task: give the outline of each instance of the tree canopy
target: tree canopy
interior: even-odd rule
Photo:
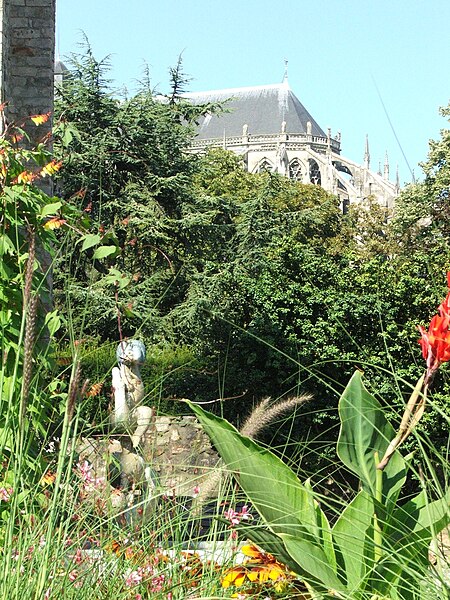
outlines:
[[[64,162],[60,184],[61,193],[92,217],[95,239],[113,250],[98,260],[71,247],[69,258],[62,260],[55,281],[60,299],[70,296],[70,319],[77,331],[101,341],[116,340],[122,335],[143,337],[153,347],[186,348],[189,366],[178,379],[165,372],[161,395],[204,400],[233,397],[220,408],[237,420],[247,413],[253,401],[265,395],[282,396],[306,389],[313,391],[315,400],[300,428],[325,432],[336,420],[336,398],[355,367],[371,371],[378,393],[399,407],[408,388],[403,380],[414,380],[422,369],[416,326],[427,321],[440,297],[449,258],[445,245],[448,237],[447,208],[449,132],[432,144],[423,182],[404,189],[393,217],[373,201],[341,214],[338,199],[317,186],[305,185],[272,173],[249,174],[238,156],[217,148],[200,157],[189,152],[196,117],[218,106],[191,107],[181,96],[187,81],[179,64],[171,71],[172,91],[165,96],[153,92],[147,84],[134,97],[118,100],[110,91],[105,74],[106,62],[97,62],[90,52],[75,61],[57,104],[56,153]]]

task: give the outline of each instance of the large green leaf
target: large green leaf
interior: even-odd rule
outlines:
[[[294,536],[309,537],[319,546],[323,542],[314,535],[318,524],[317,507],[312,500],[314,492],[302,484],[293,471],[272,453],[249,438],[241,435],[232,425],[223,419],[205,411],[197,405],[189,402],[190,406],[214,444],[217,450],[228,468],[233,474],[253,505],[274,533],[286,533]]]
[[[82,240],[82,244],[81,251],[84,251],[100,243],[101,240],[100,235],[96,234],[86,234],[86,235],[79,239],[77,243],[81,242]]]
[[[95,260],[99,260],[104,258],[116,252],[117,250],[117,246],[100,246],[94,251],[93,258]]]
[[[329,564],[324,551],[318,546],[312,543],[308,539],[300,537],[295,537],[285,534],[279,534],[282,540],[288,553],[301,567],[311,578],[312,583],[316,581],[321,583],[325,589],[336,591],[343,593],[346,591],[344,583],[340,581],[333,566]]]
[[[376,462],[375,453],[377,452],[380,459],[384,454],[390,442],[395,436],[394,430],[385,417],[383,409],[379,403],[368,391],[363,384],[361,373],[356,370],[339,401],[339,411],[341,426],[337,447],[337,452],[342,462],[360,478],[364,489],[374,497],[376,496]],[[383,499],[384,503],[395,501],[406,477],[406,467],[405,462],[400,454],[396,451],[384,471],[382,481]]]
[[[428,501],[426,490],[422,490],[419,494],[394,511],[387,527],[385,535],[390,546],[395,553],[407,556],[423,557],[427,561],[428,546],[432,539],[450,523],[450,511],[449,506],[450,492],[444,497],[434,501]]]
[[[311,487],[309,478],[305,483],[305,488],[312,493],[308,496],[308,501],[310,505],[310,513],[311,515],[315,513],[316,521],[310,523],[311,530],[315,538],[321,542],[320,544],[324,551],[329,563],[334,569],[336,566],[336,560],[332,536],[331,529],[327,518],[325,514],[321,509],[318,501],[316,500]]]
[[[332,532],[338,562],[342,570],[342,575],[347,583],[348,592],[360,589],[373,560],[373,525],[374,503],[373,498],[362,489],[358,494],[346,507],[333,527]]]

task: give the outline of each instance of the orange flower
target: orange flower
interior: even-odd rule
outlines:
[[[422,348],[422,353],[427,365],[427,373],[425,382],[429,383],[441,364],[450,360],[450,333],[449,329],[450,323],[450,271],[447,276],[449,291],[446,297],[438,308],[438,314],[433,317],[430,323],[428,331],[420,325],[418,328],[421,334],[421,338],[418,341]]]
[[[58,171],[59,171],[62,165],[62,161],[51,160],[48,164],[44,166],[40,172],[40,175],[44,177],[48,175],[50,176],[54,174]]]
[[[98,395],[101,391],[103,387],[103,382],[99,382],[94,384],[93,384],[87,392],[85,397],[93,397]]]
[[[12,143],[18,143],[23,140],[24,136],[24,135],[20,133],[16,133],[11,136],[11,139]]]
[[[53,484],[56,479],[56,474],[50,471],[49,471],[43,475],[39,483],[43,486],[45,486]]]
[[[51,112],[50,112],[43,114],[39,114],[31,116],[30,118],[33,122],[36,125],[40,125],[46,122],[47,122],[51,115]]]
[[[27,171],[23,171],[17,176],[17,180],[16,180],[18,184],[25,183],[30,183],[34,181],[35,178],[36,180],[37,175],[31,172]]]
[[[221,582],[224,589],[231,586],[240,587],[246,583],[255,584],[264,584],[269,583],[284,584],[288,581],[292,580],[293,574],[289,572],[286,566],[281,563],[273,556],[261,550],[256,545],[246,545],[241,548],[241,552],[247,557],[243,565],[239,565],[227,570]]]
[[[243,585],[245,581],[248,571],[244,566],[236,566],[226,571],[225,575],[222,579],[222,587],[227,588],[231,586],[239,587]]]
[[[52,230],[60,228],[63,225],[67,222],[66,220],[59,217],[53,217],[49,219],[49,220],[45,222],[44,227],[45,229]]]

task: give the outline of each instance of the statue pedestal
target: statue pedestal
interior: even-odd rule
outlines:
[[[144,519],[154,510],[159,498],[163,496],[175,497],[194,498],[201,488],[204,481],[216,467],[219,459],[208,438],[195,418],[191,416],[179,417],[163,417],[155,417],[153,424],[146,433],[138,455],[132,447],[128,434],[82,438],[77,441],[75,449],[80,463],[86,462],[90,465],[93,477],[104,482],[101,495],[104,502],[104,513],[110,516],[123,514]]]

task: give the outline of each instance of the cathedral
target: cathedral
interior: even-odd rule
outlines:
[[[339,197],[343,211],[352,203],[359,203],[371,195],[384,207],[391,208],[399,191],[398,176],[395,184],[389,180],[389,164],[386,156],[383,173],[371,171],[369,148],[367,137],[363,165],[341,156],[340,132],[333,137],[329,128],[326,133],[302,104],[291,89],[286,76],[281,84],[210,91],[185,94],[186,98],[195,104],[208,103],[223,103],[227,111],[220,114],[208,114],[199,121],[197,135],[192,144],[192,152],[202,152],[211,147],[223,147],[241,156],[248,171],[254,173],[265,171],[276,172],[304,183],[318,184],[329,192]]]

